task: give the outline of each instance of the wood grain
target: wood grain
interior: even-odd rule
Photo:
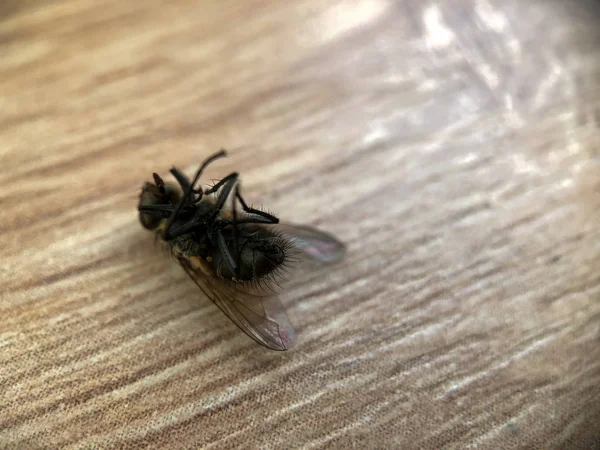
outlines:
[[[0,239],[0,448],[56,448],[596,448],[600,443],[600,30],[600,10],[594,1],[457,0],[425,3],[385,0],[321,1],[72,1],[3,0],[0,6],[0,201],[2,216]],[[155,171],[165,175],[173,164],[191,172],[204,157],[223,146],[232,156],[209,168],[205,181],[239,170],[247,200],[266,207],[286,220],[318,226],[339,236],[350,246],[346,260],[328,269],[299,268],[282,298],[300,339],[296,350],[281,354],[258,347],[222,315],[139,225],[135,208],[140,185]]]

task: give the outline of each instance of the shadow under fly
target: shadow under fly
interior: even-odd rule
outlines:
[[[158,237],[167,244],[173,256],[208,297],[244,332],[261,345],[274,350],[288,350],[296,344],[295,333],[272,286],[290,261],[295,250],[317,261],[329,263],[339,260],[345,254],[345,246],[333,236],[310,226],[286,224],[270,213],[248,206],[241,194],[238,172],[232,173],[205,190],[196,186],[205,168],[214,161],[227,155],[224,149],[204,160],[191,181],[181,170],[173,167],[170,171],[180,187],[167,183],[157,174],[153,173],[154,183],[146,182],[141,191],[138,208],[140,222],[147,229],[154,231]]]

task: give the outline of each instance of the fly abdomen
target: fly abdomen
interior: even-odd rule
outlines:
[[[258,227],[242,227],[238,250],[236,251],[234,239],[229,236],[227,240],[228,256],[221,251],[214,252],[213,259],[218,274],[222,277],[228,279],[238,279],[242,281],[250,281],[262,279],[272,274],[283,265],[287,257],[288,246],[285,240],[263,229],[257,230]],[[239,272],[236,277],[234,266],[239,264]]]

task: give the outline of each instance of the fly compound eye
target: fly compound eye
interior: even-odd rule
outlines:
[[[168,210],[160,209],[162,207],[174,206],[179,199],[180,195],[176,188],[170,184],[166,184],[158,174],[153,173],[154,183],[146,182],[143,187],[139,197],[138,208],[147,208],[158,207],[159,209],[155,211],[144,210],[139,212],[139,219],[142,225],[149,230],[156,230],[164,219],[169,215]]]

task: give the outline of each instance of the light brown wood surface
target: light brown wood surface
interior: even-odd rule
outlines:
[[[430,2],[380,0],[208,1],[29,1],[2,0],[0,8],[0,448],[485,448],[598,448],[600,436],[600,9],[595,1],[498,0]],[[224,146],[231,156],[209,168],[205,182],[239,170],[247,200],[275,212],[284,220],[318,226],[339,236],[350,248],[344,261],[326,269],[299,268],[282,298],[300,340],[294,351],[279,353],[263,349],[246,337],[204,296],[173,260],[155,247],[153,236],[138,224],[136,208],[138,191],[154,170],[165,176],[174,164],[191,173],[206,156]]]

